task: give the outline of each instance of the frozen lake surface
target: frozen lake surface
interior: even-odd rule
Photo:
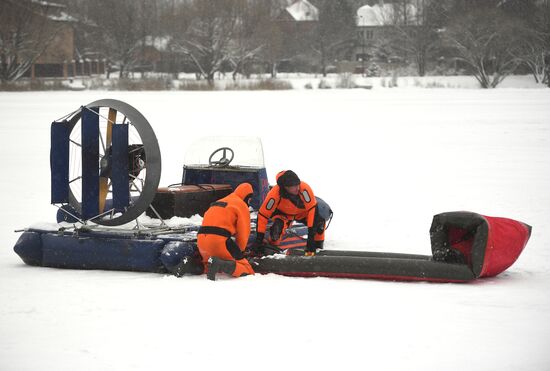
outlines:
[[[340,369],[401,370],[546,370],[550,364],[550,234],[550,89],[405,89],[254,92],[68,92],[0,93],[0,156],[2,160],[0,236],[0,370],[146,370],[174,367],[181,369],[335,370]],[[520,259],[507,271],[497,277],[466,284],[401,283],[369,280],[289,278],[273,275],[207,281],[205,276],[180,278],[146,273],[63,270],[25,266],[12,249],[19,235],[13,231],[38,222],[54,222],[57,209],[49,204],[49,123],[81,106],[102,97],[126,101],[144,114],[157,134],[163,157],[162,187],[180,181],[185,150],[198,138],[211,135],[259,136],[263,141],[266,165],[271,184],[278,170],[291,169],[312,186],[317,195],[328,201],[336,214],[327,234],[326,248],[430,254],[429,230],[432,216],[441,212],[464,210],[521,220],[533,226],[533,235]]]

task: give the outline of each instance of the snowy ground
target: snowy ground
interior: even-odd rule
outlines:
[[[303,74],[279,74],[278,79],[289,81],[295,89],[311,88],[315,89],[319,87],[320,82],[324,81],[325,85],[342,88],[349,87],[349,85],[361,87],[371,86],[374,88],[390,88],[395,85],[400,88],[448,88],[471,89],[479,89],[479,84],[475,77],[462,75],[458,76],[402,76],[394,77],[390,76],[372,77],[363,77],[357,74],[329,74],[325,79],[321,75]],[[530,88],[539,89],[544,86],[535,82],[533,76],[527,75],[513,75],[506,77],[497,88]]]
[[[300,90],[304,89],[337,88],[373,88],[377,89],[384,88],[442,88],[465,89],[479,89],[481,84],[472,76],[463,75],[453,76],[429,75],[421,77],[417,76],[394,76],[364,77],[358,74],[340,73],[341,74],[332,73],[324,77],[320,74],[298,73],[279,73],[275,82],[288,83],[293,89]],[[254,75],[249,78],[245,78],[241,76],[234,81],[230,75],[217,75],[214,81],[216,90],[234,90],[239,87],[243,90],[247,90],[246,86],[253,86],[259,82],[272,79],[268,73],[264,75]],[[99,86],[106,87],[102,90],[118,85],[118,75],[113,75],[109,79],[101,78],[69,79],[61,82],[68,89],[76,90],[95,89]],[[180,73],[177,80],[171,80],[172,75],[147,73],[145,79],[166,79],[171,81],[168,86],[177,91],[186,85],[188,90],[190,85],[195,87],[203,85],[206,90],[207,84],[205,80],[197,81],[194,74]],[[539,89],[545,88],[543,84],[537,83],[532,75],[509,75],[498,85],[498,89],[506,88]],[[138,72],[131,76],[137,83],[142,77]],[[49,83],[60,82],[60,80],[53,80]]]
[[[2,160],[0,234],[0,370],[149,370],[174,367],[178,369],[333,370],[550,370],[550,236],[550,89],[500,89],[489,91],[466,89],[378,89],[368,90],[302,90],[279,92],[180,92],[126,93],[114,92],[0,93],[0,156]],[[368,280],[287,278],[273,275],[207,281],[204,276],[181,278],[143,273],[63,270],[25,266],[11,249],[19,236],[13,231],[36,222],[53,222],[56,209],[49,205],[49,123],[80,106],[100,98],[116,98],[134,105],[149,119],[158,136],[163,156],[162,186],[180,181],[183,153],[196,138],[207,135],[249,135],[262,137],[270,181],[278,170],[292,168],[332,205],[336,215],[327,235],[327,248],[385,251],[430,254],[428,229],[433,215],[445,211],[465,210],[517,219],[533,225],[533,235],[521,258],[505,274],[468,284],[400,283]]]

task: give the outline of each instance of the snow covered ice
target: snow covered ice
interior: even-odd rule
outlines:
[[[550,370],[550,236],[550,89],[377,89],[369,90],[303,90],[264,92],[65,92],[0,93],[0,153],[2,160],[0,235],[0,370],[147,370],[175,367],[182,369],[334,370],[339,369],[399,370]],[[464,210],[516,219],[534,226],[531,240],[515,265],[497,277],[466,284],[433,284],[321,278],[305,279],[270,275],[208,281],[204,276],[179,278],[148,273],[65,270],[25,266],[12,249],[19,235],[13,231],[37,223],[53,223],[57,209],[49,204],[49,123],[84,104],[103,98],[121,99],[137,108],[150,122],[157,135],[163,156],[161,187],[180,181],[185,150],[199,137],[214,135],[256,136],[262,138],[267,169],[271,184],[278,170],[293,169],[334,209],[335,217],[327,233],[326,248],[430,254],[429,229],[434,213]]]

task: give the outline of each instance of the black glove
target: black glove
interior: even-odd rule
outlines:
[[[265,255],[265,246],[257,241],[256,241],[250,246],[249,250],[252,256],[260,256]]]
[[[265,247],[263,241],[265,234],[263,233],[257,233],[256,238],[256,239],[250,247],[249,250],[254,256],[260,256],[265,254]]]
[[[314,239],[315,233],[314,228],[308,228],[308,236],[307,240],[306,249],[305,248],[306,253],[315,253],[316,251],[316,244]]]
[[[256,243],[263,244],[264,236],[265,238],[265,233],[257,232],[256,235],[256,241],[255,241]]]

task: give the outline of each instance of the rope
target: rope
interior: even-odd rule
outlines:
[[[81,110],[81,108],[79,108],[74,111],[54,121],[57,122],[64,120],[69,117],[72,116]]]
[[[108,122],[112,122],[110,123],[115,124],[117,123],[113,121],[108,119],[108,117],[106,117],[98,112],[96,112],[90,108],[85,106],[82,106],[83,109],[87,109],[87,110],[92,112],[100,117],[104,119]],[[124,123],[126,120],[126,116],[124,116]],[[110,108],[112,107],[107,107]]]

